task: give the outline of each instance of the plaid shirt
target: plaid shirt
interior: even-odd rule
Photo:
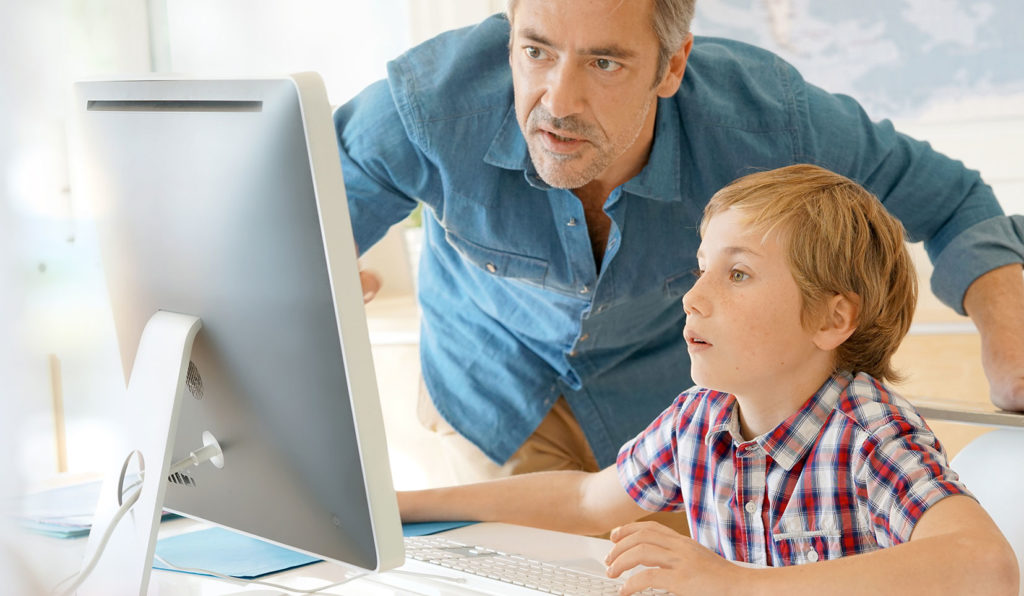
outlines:
[[[832,376],[803,407],[773,430],[748,442],[739,433],[738,408],[732,395],[701,388],[687,390],[643,432],[621,448],[617,463],[619,479],[635,502],[651,511],[686,509],[692,537],[727,559],[774,566],[800,564],[866,552],[908,541],[917,521],[929,507],[950,494],[970,494],[947,464],[943,448],[914,407],[867,374]]]

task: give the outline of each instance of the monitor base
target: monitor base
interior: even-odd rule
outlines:
[[[86,550],[85,561],[89,561],[99,549],[103,549],[93,571],[77,591],[78,595],[145,594],[147,590],[171,462],[172,445],[183,396],[188,365],[194,339],[202,324],[198,317],[158,310],[149,320],[142,333],[128,385],[122,436],[133,450],[122,464],[104,479]],[[136,490],[141,491],[136,502],[113,529],[105,546],[101,542],[122,504]],[[141,473],[141,486],[131,486],[132,472]]]

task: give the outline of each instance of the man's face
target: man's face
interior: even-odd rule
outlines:
[[[510,52],[517,118],[528,145],[531,158],[541,178],[554,187],[577,189],[597,180],[611,189],[637,174],[645,165],[652,140],[657,95],[671,95],[679,85],[668,73],[656,82],[659,44],[651,25],[652,0],[520,0],[512,17]]]

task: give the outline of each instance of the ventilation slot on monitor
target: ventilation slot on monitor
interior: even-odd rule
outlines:
[[[88,100],[87,105],[87,111],[143,112],[262,112],[263,101],[233,100]]]
[[[189,361],[188,368],[186,374],[186,386],[188,390],[196,400],[202,400],[204,396],[203,383],[202,379],[196,366],[193,361]]]
[[[193,488],[196,487],[196,482],[194,478],[186,473],[177,472],[168,476],[168,482],[174,484],[185,487]]]

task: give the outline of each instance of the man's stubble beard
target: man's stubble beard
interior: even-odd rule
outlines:
[[[524,134],[531,159],[541,179],[552,187],[572,190],[583,187],[597,178],[635,143],[641,132],[645,121],[655,101],[654,95],[638,111],[632,121],[634,125],[616,138],[609,139],[600,128],[573,116],[562,118],[553,118],[541,104],[535,105],[527,119],[526,128],[529,133]],[[575,135],[586,140],[588,145],[583,147],[581,152],[565,155],[552,153],[545,149],[541,140],[536,136],[540,124],[550,124],[550,128]],[[584,162],[582,168],[578,169],[572,167],[574,161]],[[588,152],[594,155],[586,162]]]

